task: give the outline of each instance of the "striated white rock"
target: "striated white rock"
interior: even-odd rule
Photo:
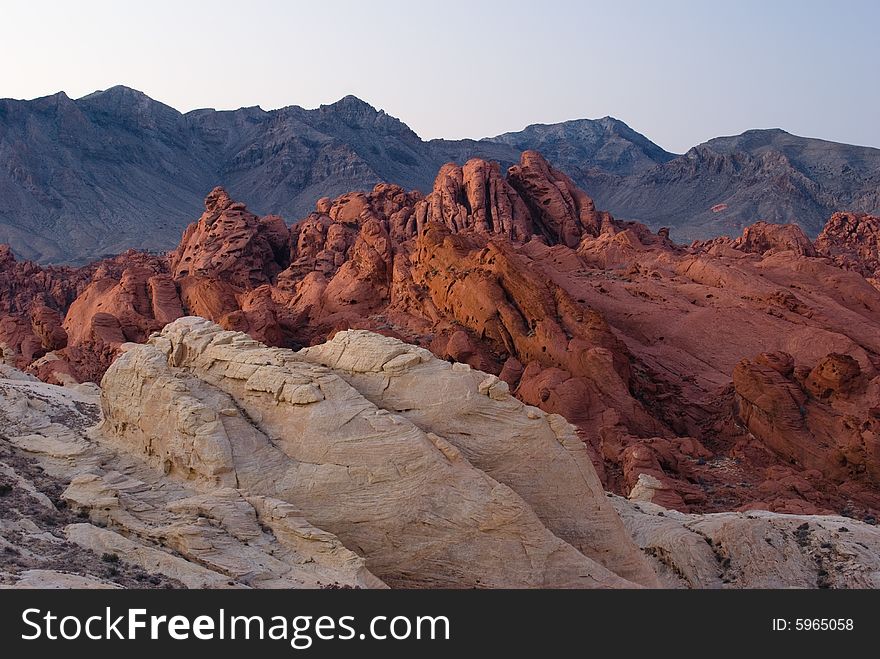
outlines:
[[[419,427],[444,438],[464,455],[472,464],[519,494],[551,531],[589,557],[630,580],[648,586],[657,585],[656,576],[642,553],[634,544],[606,496],[585,447],[572,426],[559,416],[546,414],[511,397],[507,383],[492,375],[437,359],[426,350],[362,330],[339,331],[330,342],[302,350],[296,355],[312,363],[329,366],[376,406],[396,412]],[[389,374],[386,367],[390,360],[398,360],[409,354],[408,367]]]
[[[218,484],[216,460],[200,449],[212,442],[175,445],[206,459],[189,465],[205,475],[197,479],[181,471],[182,478],[167,477],[162,461],[138,447],[120,445],[120,440],[89,428],[100,419],[98,389],[58,387],[20,378],[0,380],[0,441],[27,458],[37,458],[48,474],[68,484],[63,496],[72,511],[84,511],[93,523],[69,524],[61,533],[43,528],[41,510],[55,510],[51,500],[6,462],[0,463],[0,474],[34,502],[33,518],[23,508],[12,522],[0,518],[1,546],[35,563],[44,559],[34,543],[61,545],[68,541],[95,554],[80,559],[102,572],[101,554],[116,554],[123,562],[143,568],[147,573],[164,575],[189,587],[208,588],[244,587],[315,588],[335,586],[375,588],[386,586],[366,569],[363,559],[343,546],[335,536],[312,525],[286,503],[262,497],[245,498],[240,491]],[[89,587],[106,582],[87,575],[70,575],[57,570],[5,571],[0,561],[0,583],[20,587]],[[205,408],[177,403],[170,397],[178,426],[167,426],[170,442],[182,442],[193,429],[199,429]],[[147,403],[148,399],[135,396],[131,400]]]
[[[85,523],[67,525],[65,532],[68,539],[80,546],[93,551],[98,555],[113,554],[123,557],[125,561],[139,566],[151,573],[163,574],[179,581],[189,588],[223,588],[235,586],[228,576],[208,569],[169,552],[137,542],[116,532]]]
[[[817,516],[788,515],[764,511],[732,512],[697,515],[668,510],[649,502],[637,502],[614,496],[611,500],[637,544],[651,557],[665,586],[682,588],[880,588],[880,532],[876,527],[841,516]]]
[[[94,551],[117,553],[146,570],[162,574],[195,588],[242,586],[265,588],[314,588],[333,585],[381,588],[384,584],[367,571],[361,558],[344,548],[334,536],[314,527],[281,502],[257,498],[247,501],[237,489],[217,488],[206,494],[196,494],[169,484],[160,492],[138,479],[113,471],[100,476],[89,474],[75,477],[63,495],[73,509],[88,511],[93,522],[105,528],[98,529],[90,524],[67,526],[66,533],[69,539]],[[126,538],[114,531],[125,532]]]
[[[156,575],[191,588],[431,587],[630,587],[638,585],[696,588],[813,587],[880,587],[880,529],[844,517],[784,515],[766,512],[687,515],[649,503],[658,484],[641,478],[628,499],[604,494],[581,442],[563,418],[517,402],[498,379],[467,367],[434,359],[427,351],[367,332],[340,332],[331,342],[298,352],[271,348],[202,320],[189,318],[173,323],[144,346],[128,345],[106,376],[102,387],[53,387],[7,370],[0,374],[0,478],[13,487],[14,515],[0,510],[0,548],[27,565],[0,562],[2,587],[113,587],[126,583],[103,563],[102,554],[117,554],[119,574]],[[59,489],[41,491],[47,478],[63,484],[69,511],[54,506]],[[58,565],[76,554],[69,570]],[[35,458],[44,471],[27,466]]]
[[[118,445],[165,467],[166,474],[194,481],[201,489],[234,482],[244,492],[288,502],[314,524],[338,536],[344,545],[364,557],[370,570],[389,584],[407,586],[482,587],[632,587],[633,583],[607,569],[552,533],[518,494],[446,447],[441,434],[434,437],[405,417],[374,404],[332,370],[309,362],[288,350],[268,348],[239,333],[225,331],[206,320],[186,317],[171,324],[147,345],[128,348],[104,376],[102,404],[105,419],[99,434],[116,439]],[[383,351],[380,368],[389,378],[405,372],[420,360],[435,360],[429,353],[410,355],[408,346],[399,342],[395,352]],[[376,359],[368,350],[349,354],[355,364],[374,364]],[[239,409],[242,414],[230,416],[212,410]],[[204,456],[216,467],[206,471]],[[548,427],[555,451],[559,444]]]

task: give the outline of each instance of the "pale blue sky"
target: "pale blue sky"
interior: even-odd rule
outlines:
[[[231,108],[254,104],[268,109],[294,104],[312,108],[352,93],[408,123],[421,137],[480,137],[523,128],[528,124],[613,115],[668,149],[678,152],[706,139],[758,127],[780,127],[798,134],[880,147],[880,1],[742,0],[721,2],[677,0],[528,1],[320,1],[244,0],[119,2],[82,0],[62,2],[0,0],[0,97],[31,98],[63,90],[73,97],[123,83],[184,111],[200,107]]]

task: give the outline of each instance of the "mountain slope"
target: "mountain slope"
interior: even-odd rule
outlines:
[[[131,90],[118,88],[74,102],[63,93],[33,101],[0,101],[0,157],[5,165],[0,173],[0,242],[10,242],[19,254],[45,261],[75,260],[120,251],[133,244],[146,248],[162,248],[185,220],[186,209],[199,202],[199,190],[217,177],[208,154],[199,142],[193,140],[180,113]]]
[[[474,157],[497,161],[503,169],[518,162],[522,151],[537,149],[616,216],[674,229],[673,238],[687,239],[739,233],[742,227],[757,220],[798,223],[813,236],[835,210],[880,213],[880,150],[797,137],[778,130],[747,132],[740,136],[714,139],[679,156],[667,152],[622,122],[609,117],[530,126],[524,130],[479,140],[422,140],[406,124],[352,96],[312,110],[294,106],[268,111],[253,106],[232,111],[198,110],[183,114],[128,87],[119,86],[74,100],[62,93],[30,101],[0,100],[0,243],[11,243],[18,256],[44,263],[81,263],[131,248],[162,251],[173,247],[189,217],[198,212],[205,194],[219,183],[263,214],[275,213],[292,223],[310,213],[318,199],[389,182],[428,193],[440,166],[451,161],[461,164]]]
[[[507,133],[481,141],[509,145],[519,151],[537,150],[559,167],[575,178],[594,168],[611,174],[628,175],[642,172],[673,159],[675,155],[664,150],[622,122],[611,117],[595,120],[582,119],[549,125],[532,125],[519,132]]]
[[[677,229],[674,235],[680,239],[706,238],[719,235],[736,235],[746,226],[758,220],[773,222],[796,222],[811,236],[818,234],[828,217],[836,211],[845,210],[875,213],[880,209],[880,150],[800,137],[777,129],[748,131],[739,136],[715,138],[649,170],[624,177],[604,174],[589,174],[579,180],[595,197],[600,206],[611,209],[618,216],[645,222],[653,227],[670,226]]]
[[[522,140],[510,133],[495,140],[423,141],[402,122],[352,96],[311,111],[294,105],[270,112],[253,106],[232,111],[198,110],[183,114],[130,88],[119,86],[74,100],[62,93],[30,101],[0,100],[0,157],[6,165],[0,171],[0,243],[10,242],[19,256],[37,261],[81,263],[129,248],[163,250],[173,247],[187,221],[199,208],[206,192],[221,183],[236,195],[248,198],[257,212],[281,214],[289,223],[310,213],[317,199],[389,181],[410,189],[430,190],[437,170],[447,161],[463,162],[477,154],[508,164],[517,162],[524,143],[534,138],[574,169],[583,158],[599,153],[602,165],[615,172],[628,172],[633,168],[614,159],[645,161],[644,153],[663,151],[620,123],[612,120],[574,122],[554,133],[534,126]],[[640,137],[637,147],[626,142],[629,135]]]
[[[291,220],[308,212],[318,197],[373,185],[390,178],[425,187],[431,180],[418,172],[436,170],[435,164],[414,148],[424,144],[406,126],[352,97],[314,111],[293,107],[271,112],[249,107],[230,112],[200,110],[184,115],[129,88],[115,87],[74,101],[63,94],[32,101],[0,101],[0,152],[7,166],[0,174],[0,242],[11,242],[20,255],[42,261],[83,261],[134,246],[143,249],[166,249],[172,246],[206,192],[223,180],[232,190],[253,195],[257,209],[285,214]]]

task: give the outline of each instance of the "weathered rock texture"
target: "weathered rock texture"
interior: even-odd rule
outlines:
[[[218,188],[207,198],[204,215],[186,230],[181,246],[167,258],[133,253],[69,275],[79,281],[67,306],[58,301],[54,273],[6,258],[5,270],[14,282],[10,311],[0,318],[0,336],[10,336],[7,360],[49,381],[98,380],[125,341],[139,342],[177,316],[198,315],[275,347],[297,348],[321,344],[342,330],[363,329],[391,336],[499,377],[518,400],[573,422],[605,489],[688,513],[759,509],[812,515],[831,511],[870,521],[879,515],[877,418],[880,358],[880,292],[875,285],[874,218],[836,215],[815,245],[798,226],[757,223],[738,236],[679,247],[668,232],[614,219],[537,153],[528,152],[503,176],[498,165],[480,160],[442,167],[429,196],[390,185],[320,200],[311,214],[287,231],[279,219],[258,217]],[[38,286],[21,281],[25,270]]]
[[[174,322],[145,346],[131,346],[113,365],[103,379],[104,432],[136,455],[143,455],[166,473],[210,487],[237,487],[248,494],[284,501],[365,557],[370,570],[392,585],[460,587],[594,587],[633,586],[548,530],[540,516],[509,486],[475,467],[451,440],[371,402],[332,370],[304,361],[288,350],[266,348],[241,333],[229,332],[203,319],[189,318]],[[557,525],[575,525],[575,513],[592,529],[595,556],[607,555],[608,540],[600,537],[616,530],[616,556],[648,583],[653,577],[607,504],[590,505],[602,493],[594,474],[592,482],[582,480],[583,509],[569,508]],[[528,420],[526,408],[518,401],[510,411],[511,425],[531,421],[535,434],[554,441],[532,442],[558,459],[567,457],[558,444],[571,431],[561,419],[556,433],[542,412]],[[436,361],[428,352],[406,354],[407,345],[396,342],[404,350],[386,357],[380,367],[392,378],[421,359]],[[361,360],[374,359],[375,349],[367,338]],[[472,380],[472,395],[490,399]],[[473,427],[477,441],[491,430]],[[539,487],[540,476],[531,473],[531,489]],[[453,404],[444,413],[459,414]],[[503,458],[503,446],[492,451]],[[455,379],[451,365],[442,366]],[[584,452],[581,443],[571,448]]]
[[[4,559],[0,565],[0,582],[24,587],[183,586],[198,588],[254,587],[381,587],[383,583],[366,569],[363,559],[344,547],[334,535],[310,525],[289,503],[223,486],[200,492],[193,482],[166,476],[135,455],[119,449],[111,437],[90,428],[101,419],[99,389],[89,385],[63,388],[38,382],[22,374],[5,372],[0,380],[0,478],[3,484],[0,523]]]
[[[688,515],[604,493],[582,443],[566,420],[516,401],[498,377],[437,359],[429,351],[363,330],[339,332],[332,341],[299,352],[269,347],[199,318],[183,318],[151,337],[146,345],[125,344],[98,388],[92,385],[51,386],[6,366],[0,374],[0,520],[2,551],[0,586],[73,588],[152,586],[203,588],[432,587],[634,587],[638,585],[694,588],[809,587],[878,587],[880,532],[873,526],[839,516],[794,516],[765,512]]]
[[[561,417],[525,405],[511,396],[507,382],[463,364],[452,364],[436,359],[429,351],[364,331],[337,332],[333,340],[299,353],[305,360],[330,367],[375,405],[399,414],[426,431],[444,438],[471,463],[521,496],[554,533],[586,555],[633,581],[649,584],[654,580],[640,556],[626,550],[630,541],[607,500],[584,445],[571,425]]]
[[[864,276],[876,287],[880,288],[880,217],[859,213],[834,213],[816,240],[816,249],[823,255],[827,256],[843,268],[856,271]]]
[[[687,515],[649,503],[640,503],[612,496],[613,503],[636,542],[651,559],[665,588],[880,588],[880,536],[876,527],[841,516],[783,515],[765,511]]]

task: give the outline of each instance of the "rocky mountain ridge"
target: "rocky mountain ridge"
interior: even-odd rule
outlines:
[[[163,251],[171,248],[208,191],[220,184],[261,214],[278,214],[291,224],[308,214],[319,197],[335,197],[353,190],[369,190],[382,181],[429,193],[437,170],[449,161],[462,165],[474,156],[501,163],[502,171],[518,162],[523,151],[536,149],[614,215],[654,227],[669,226],[678,240],[736,234],[754,221],[797,222],[813,237],[833,211],[879,213],[880,150],[797,137],[778,130],[750,131],[738,137],[714,139],[679,156],[667,152],[617,119],[609,118],[530,126],[522,131],[479,140],[422,140],[402,122],[352,96],[310,111],[294,105],[269,112],[254,106],[233,111],[197,110],[183,114],[128,87],[118,86],[75,100],[62,93],[30,101],[0,100],[0,156],[6,164],[0,171],[0,243],[11,243],[20,256],[43,263],[84,263],[132,248]]]

